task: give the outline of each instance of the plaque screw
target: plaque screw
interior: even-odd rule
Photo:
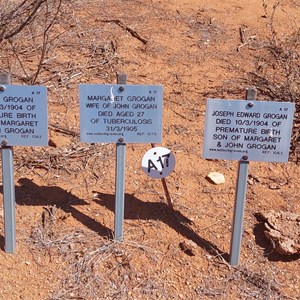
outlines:
[[[6,90],[6,87],[1,85],[0,88],[1,93],[2,92]]]
[[[119,89],[119,91],[123,92],[125,89],[123,86],[120,86]]]
[[[253,102],[250,102],[246,105],[251,108],[252,107],[254,106]]]
[[[123,143],[124,142],[124,138],[120,138],[119,137],[118,142]]]
[[[7,146],[8,142],[5,140],[4,139],[1,143],[2,146]]]
[[[243,161],[244,160],[248,160],[248,156],[247,155],[243,155],[245,156],[242,156]]]

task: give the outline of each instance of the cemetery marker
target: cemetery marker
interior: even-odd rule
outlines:
[[[1,148],[2,166],[3,188],[4,212],[4,224],[5,246],[5,251],[8,253],[14,253],[16,248],[16,230],[15,207],[15,198],[14,175],[13,150],[12,146],[7,146],[7,140],[1,140]],[[7,88],[3,84],[11,84],[11,79],[9,74],[0,74],[0,93],[4,92]]]
[[[80,94],[80,141],[85,142],[116,143],[116,149],[115,207],[115,222],[114,239],[122,241],[123,237],[125,181],[125,167],[126,143],[161,143],[162,137],[162,85],[127,85],[127,74],[119,74],[117,78],[117,84],[82,84],[79,86]]]
[[[44,146],[48,145],[48,132],[47,101],[46,88],[41,86],[25,86],[11,85],[11,80],[9,74],[0,74],[0,137],[2,164],[3,188],[4,210],[5,244],[5,251],[9,253],[15,253],[16,241],[15,200],[14,171],[13,150],[13,146]]]
[[[173,204],[173,200],[169,192],[166,180],[165,178],[161,178],[161,180],[163,187],[166,197],[169,207],[173,210],[174,209]],[[151,143],[152,148],[155,148],[156,147],[154,143]],[[174,158],[174,165],[175,163],[175,156]],[[175,168],[175,165],[174,166]]]
[[[238,161],[238,170],[236,187],[235,202],[234,212],[233,219],[233,225],[232,230],[230,256],[230,264],[235,266],[239,264],[240,258],[240,253],[243,230],[244,213],[246,198],[247,185],[248,173],[248,169],[249,163],[247,154],[241,158],[245,160]],[[256,100],[257,93],[255,89],[246,89],[246,100]]]
[[[119,240],[119,241],[123,240],[123,236],[124,214],[124,209],[125,187],[125,171],[126,149],[126,145],[123,138],[119,138],[116,144],[116,168],[115,191],[115,219],[114,223],[115,225],[114,236],[115,240]],[[127,85],[127,74],[117,74],[117,83]],[[120,87],[121,91],[123,89]]]
[[[247,89],[246,94],[246,100],[237,100],[207,99],[207,103],[204,140],[203,157],[207,159],[218,159],[239,160],[236,189],[235,202],[231,240],[230,261],[230,265],[238,265],[240,258],[240,252],[243,229],[244,211],[246,196],[248,169],[249,161],[282,162],[287,162],[289,156],[291,133],[292,129],[295,104],[290,102],[255,101],[256,97],[256,89]]]
[[[173,153],[168,149],[164,147],[154,147],[146,152],[142,160],[142,168],[145,173],[149,176],[156,179],[163,179],[167,176],[172,173],[175,167],[175,157]]]

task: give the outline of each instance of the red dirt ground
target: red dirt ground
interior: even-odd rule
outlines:
[[[283,40],[300,28],[300,5],[298,1],[284,0],[273,10],[276,0],[243,0],[212,1],[197,0],[147,1],[143,0],[81,1],[77,0],[63,4],[62,12],[55,25],[52,44],[36,84],[47,85],[49,104],[49,137],[52,141],[51,146],[43,148],[15,147],[15,161],[17,248],[15,255],[4,252],[3,205],[0,201],[0,299],[203,299],[299,299],[300,291],[299,256],[283,256],[276,253],[263,233],[263,224],[257,216],[261,211],[282,210],[300,214],[300,166],[292,159],[287,163],[250,162],[240,267],[228,266],[237,169],[237,161],[203,160],[202,155],[206,98],[244,99],[245,89],[252,85],[250,73],[257,71],[258,56],[264,55],[263,46],[272,36],[272,28],[276,28],[277,40]],[[115,145],[84,144],[79,141],[79,112],[78,83],[116,83],[117,73],[127,73],[129,84],[162,84],[164,88],[163,146],[172,150],[176,158],[176,169],[166,180],[169,192],[174,202],[174,212],[169,208],[161,181],[148,178],[141,169],[142,156],[152,145],[127,144],[124,243],[118,243],[111,240],[114,222],[115,164]],[[30,30],[38,33],[38,27],[24,28],[25,35],[15,42],[28,74],[36,70],[37,46],[27,35]],[[14,84],[24,84],[25,76],[9,46],[4,44],[11,58],[9,66],[5,57],[1,56],[2,70],[11,71]],[[210,171],[222,172],[227,182],[215,186],[205,179]],[[258,99],[271,100],[261,87],[258,91]],[[242,28],[247,42],[243,47],[240,33]],[[185,252],[183,246],[186,242],[191,249]]]

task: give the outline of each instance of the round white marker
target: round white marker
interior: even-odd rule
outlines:
[[[158,179],[164,178],[167,176],[174,170],[175,166],[175,158],[173,154],[169,149],[162,147],[156,147],[147,151],[144,156],[142,160],[142,168],[145,173],[149,176],[153,178]]]

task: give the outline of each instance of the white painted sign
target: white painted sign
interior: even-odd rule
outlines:
[[[162,85],[127,85],[115,84],[117,85],[105,84],[101,85],[95,84],[81,84],[79,88],[80,94],[80,137],[82,142],[92,142],[115,143],[119,142],[130,143],[161,143],[162,139]]]
[[[142,168],[145,173],[149,176],[156,179],[160,179],[165,177],[169,175],[174,170],[175,166],[175,157],[173,153],[168,149],[163,147],[154,147],[146,152],[142,160]]]
[[[255,101],[249,100],[235,100],[207,99],[206,119],[205,124],[203,158],[210,159],[241,160],[273,162],[287,162],[289,156],[290,144],[295,104],[288,102]]]
[[[47,97],[46,87],[42,86],[24,86],[0,84],[0,144],[10,146],[48,146],[48,120]]]

